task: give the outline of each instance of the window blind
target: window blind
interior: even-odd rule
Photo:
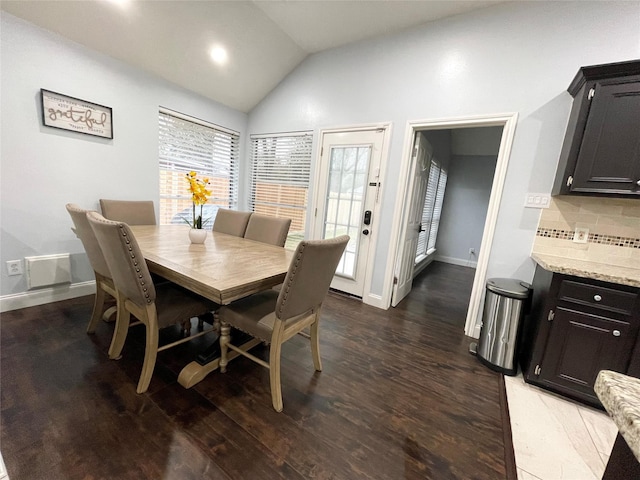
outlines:
[[[311,165],[312,132],[263,135],[251,135],[251,146],[250,205],[253,212],[276,217],[292,219],[286,246],[294,249],[298,242],[303,239],[306,227],[306,218]]]
[[[440,169],[436,198],[434,205],[427,246],[427,254],[433,253],[431,252],[435,250],[436,241],[442,209],[447,178],[447,174],[445,170]]]
[[[160,224],[182,223],[181,217],[191,217],[191,197],[185,175],[190,171],[195,171],[202,177],[209,178],[212,194],[207,203],[233,209],[237,205],[238,189],[238,173],[239,133],[180,114],[162,109],[159,113],[159,159],[160,181]],[[208,207],[210,213],[215,214],[215,207]]]
[[[422,229],[418,236],[418,243],[416,251],[416,263],[427,255],[435,251],[435,246],[446,185],[447,176],[446,171],[442,169],[436,158],[431,159],[426,192],[421,221]]]

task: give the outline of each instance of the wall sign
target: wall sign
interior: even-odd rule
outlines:
[[[112,108],[86,101],[43,89],[41,89],[41,94],[43,110],[43,125],[106,138],[113,139],[112,116]]]

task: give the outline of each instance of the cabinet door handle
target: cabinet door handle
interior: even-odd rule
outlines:
[[[597,295],[593,295],[595,296],[593,297],[596,302],[600,302],[602,299],[602,297],[600,295],[596,294]]]
[[[612,331],[613,336],[618,337],[622,334],[621,333],[619,330],[613,330],[613,333]]]

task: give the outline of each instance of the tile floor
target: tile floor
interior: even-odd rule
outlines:
[[[505,376],[508,405],[511,420],[514,451],[519,480],[600,480],[617,434],[617,428],[605,412],[577,403],[525,383],[520,373],[517,377]]]
[[[0,480],[9,480],[9,479],[4,462],[1,453],[0,455]]]

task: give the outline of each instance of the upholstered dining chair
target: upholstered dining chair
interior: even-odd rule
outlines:
[[[269,369],[271,394],[273,408],[279,412],[283,409],[280,375],[280,362],[282,344],[298,333],[310,339],[313,362],[316,371],[322,370],[319,348],[319,337],[318,326],[321,308],[337,266],[349,239],[347,235],[331,239],[299,242],[280,292],[268,290],[252,295],[219,309],[217,313],[221,326],[220,346],[221,348],[220,369],[224,374],[228,363],[228,350],[230,349]],[[232,326],[270,344],[269,363],[264,361],[230,343],[230,330]],[[302,331],[310,326],[309,334]]]
[[[90,211],[80,208],[77,204],[69,203],[66,208],[72,219],[77,237],[81,240],[91,266],[94,271],[96,286],[96,292],[93,309],[87,329],[87,333],[91,334],[95,333],[100,318],[108,319],[116,311],[116,307],[111,307],[105,310],[106,295],[109,295],[115,299],[116,295],[115,287],[105,260],[94,233],[87,219],[86,214]]]
[[[253,213],[249,219],[245,233],[244,238],[283,247],[285,244],[291,223],[291,219],[271,217],[269,216]]]
[[[159,330],[176,324],[182,325],[193,317],[206,314],[216,308],[214,303],[198,295],[169,282],[155,286],[137,242],[130,228],[126,223],[107,220],[96,212],[91,212],[86,215],[94,232],[112,276],[116,291],[118,310],[113,345],[113,352],[118,358],[123,348],[131,313],[146,326],[146,341],[143,365],[136,393],[144,393],[148,388],[154,369],[158,352],[172,347],[213,331],[211,328],[159,347]]]
[[[121,200],[99,199],[102,215],[106,218],[115,221],[123,222],[129,225],[156,225],[156,219],[154,205],[153,201],[129,201]]]
[[[252,214],[251,212],[246,212],[220,208],[217,212],[212,229],[214,232],[218,232],[236,236],[239,237],[243,237],[245,233],[249,219]]]

